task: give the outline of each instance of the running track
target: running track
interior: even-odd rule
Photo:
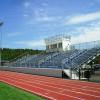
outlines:
[[[20,73],[14,72],[4,71],[0,71],[0,81],[4,82],[17,87],[23,89],[27,91],[38,95],[44,97],[48,100],[100,100],[100,83],[84,82],[79,81],[75,80],[70,80],[50,77],[34,75]]]

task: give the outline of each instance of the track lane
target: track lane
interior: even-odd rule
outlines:
[[[12,85],[23,89],[30,92],[34,93],[38,95],[43,96],[48,99],[52,100],[67,100],[65,99],[70,100],[85,100],[83,99],[82,99],[75,97],[67,95],[61,94],[57,92],[55,92],[38,87],[34,86],[33,86],[29,84],[21,82],[15,80],[7,79],[9,78],[4,78],[0,77],[0,80],[4,82]],[[53,99],[51,99],[51,98],[52,98]]]
[[[28,79],[24,78],[24,77],[21,77],[21,80],[24,79],[25,81],[30,82],[32,84],[33,82],[34,84],[39,84],[41,86],[41,83],[43,86],[49,86],[49,87],[57,88],[57,89],[60,89],[60,90],[57,90],[63,92],[63,93],[67,93],[67,94],[70,93],[70,94],[73,94],[73,92],[77,94],[86,95],[85,97],[87,96],[89,97],[89,96],[92,96],[95,97],[95,96],[100,97],[100,92],[86,91],[86,90],[85,91],[82,91],[82,90],[76,88],[76,89],[73,89],[72,90],[64,87],[62,88],[60,85],[59,86],[57,86],[53,84],[49,84],[44,82],[41,82],[39,80],[37,81],[35,80],[35,83],[34,80],[26,78]],[[20,77],[16,75],[16,78],[19,78],[20,79]],[[63,89],[61,90],[61,89]],[[10,76],[11,76],[11,75]],[[79,96],[79,95],[78,95]]]
[[[60,79],[60,81],[57,80],[54,80],[55,78],[53,78],[53,80],[50,80],[49,77],[46,77],[47,79],[45,79],[45,76],[42,76],[40,77],[40,76],[38,76],[36,75],[34,76],[34,75],[25,74],[24,75],[22,73],[17,73],[18,76],[20,77],[20,76],[23,77],[24,76],[24,79],[26,77],[27,78],[28,76],[33,79],[33,78],[37,80],[37,79],[39,79],[39,80],[44,81],[46,80],[46,81],[51,83],[51,82],[54,82],[55,84],[65,85],[66,86],[76,87],[76,88],[79,88],[79,87],[85,90],[90,90],[90,91],[92,90],[92,91],[97,91],[100,92],[100,85],[98,84],[98,87],[95,87],[96,84],[95,83],[93,83],[93,86],[91,87],[91,86],[87,86],[86,84],[82,85],[79,84],[81,81],[78,81],[78,83],[76,85],[75,80],[69,80],[69,81],[71,81],[71,83],[70,82],[67,82],[68,80],[64,80],[65,82],[62,82],[63,79]],[[13,72],[10,73],[11,75]],[[16,75],[16,73],[13,74]],[[41,77],[44,77],[44,78],[41,78]],[[37,76],[35,77],[35,76]],[[7,72],[6,72],[7,73]],[[9,73],[8,74],[9,74]],[[20,74],[21,74],[21,75]],[[38,78],[37,77],[38,77]],[[51,78],[51,77],[50,77]],[[72,83],[73,82],[73,83]],[[88,82],[87,83],[88,83]]]
[[[98,96],[87,94],[81,93],[83,92],[71,91],[69,89],[69,91],[65,89],[60,89],[58,86],[58,88],[50,86],[45,85],[47,86],[45,86],[43,83],[42,85],[35,82],[27,81],[23,79],[18,79],[19,82],[20,80],[21,82],[33,85],[37,87],[41,87],[39,88],[43,87],[42,88],[56,92],[57,91],[59,93],[63,93],[63,94],[72,96],[83,99],[87,100],[91,99],[92,100],[98,100],[98,97],[100,100],[100,96]],[[13,77],[3,76],[8,78],[14,80],[16,80],[17,82],[17,80],[15,79],[19,77],[11,78]]]
[[[5,71],[5,72],[3,71],[3,72],[2,71],[0,73],[2,77],[2,74],[9,75],[9,78],[13,78],[13,75],[16,79],[19,78],[19,79],[22,79],[20,81],[22,81],[22,82],[26,82],[27,84],[32,84],[38,87],[43,87],[43,88],[47,88],[48,89],[48,88],[50,89],[53,91],[55,90],[55,88],[59,88],[56,91],[60,91],[62,93],[68,94],[69,93],[70,96],[73,92],[70,91],[68,90],[66,91],[66,90],[64,90],[65,88],[63,87],[62,86],[65,86],[66,84],[64,84],[62,83],[62,84],[58,82],[58,79],[54,81],[57,81],[57,84],[58,86],[55,86],[55,88],[54,88],[54,84],[55,82],[50,84],[49,82],[51,81],[51,82],[53,82],[55,78],[53,78],[53,80],[51,79],[51,77],[50,77],[50,81],[49,78],[46,77],[45,81],[46,80],[46,83],[45,82],[43,82],[43,80],[41,80],[41,76],[37,76],[35,75],[36,77],[34,77],[34,75],[28,75],[29,74],[15,73],[15,72],[8,72],[8,71]],[[81,99],[90,100],[89,96],[84,98],[83,94],[81,93]],[[93,98],[92,96],[91,100],[99,100],[97,98]],[[75,96],[80,97],[77,95],[78,93],[74,94]],[[75,87],[74,89],[76,90],[77,93],[77,88]],[[38,85],[36,84],[37,82],[40,82]],[[99,84],[96,84],[97,86],[100,86]],[[66,100],[66,99],[61,99],[61,100]],[[60,84],[61,84],[61,87],[57,87],[60,86]],[[42,81],[42,85],[40,83],[41,83],[41,81]],[[29,79],[29,76],[30,76],[30,79]],[[72,84],[69,82],[69,84]],[[74,86],[76,83],[74,83]],[[80,99],[80,98],[77,98],[77,99]],[[18,82],[19,80],[17,80]],[[32,82],[33,80],[34,82]],[[66,81],[67,83],[68,81]],[[67,89],[69,88],[67,87]],[[62,88],[64,88],[63,90]],[[52,90],[53,88],[54,90]],[[72,82],[72,79],[71,82]],[[33,83],[36,82],[36,83]],[[7,77],[5,76],[5,77]],[[42,78],[43,78],[44,76]],[[36,80],[37,79],[37,81]],[[49,83],[47,84],[47,83]],[[70,88],[72,88],[70,87]],[[97,93],[96,94],[97,95]],[[98,95],[100,95],[98,94]],[[16,80],[15,80],[16,81]],[[34,80],[35,80],[35,81]],[[65,80],[64,80],[65,81]],[[79,82],[79,81],[78,81]],[[58,83],[59,83],[59,84]],[[63,84],[63,85],[62,84]],[[53,86],[52,85],[53,85]],[[79,86],[79,85],[78,85]],[[76,88],[76,89],[75,88]],[[82,91],[81,91],[82,92]],[[88,92],[88,91],[87,91]],[[80,93],[79,93],[80,94]],[[58,99],[57,99],[58,100]],[[70,100],[70,99],[69,100]]]

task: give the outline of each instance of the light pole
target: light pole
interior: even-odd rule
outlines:
[[[0,32],[0,67],[1,65],[1,61],[2,61],[1,57],[2,49],[2,32]],[[3,23],[4,22],[0,21],[0,27],[2,27]]]

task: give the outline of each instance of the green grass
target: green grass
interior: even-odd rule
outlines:
[[[44,99],[38,96],[25,91],[17,88],[9,85],[5,83],[1,82],[0,83],[0,100],[44,100]]]

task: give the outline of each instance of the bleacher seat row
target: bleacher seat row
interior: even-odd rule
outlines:
[[[97,55],[97,53],[100,53],[100,48],[93,48],[89,49],[79,50],[74,50],[67,52],[61,52],[49,53],[45,54],[31,55],[24,56],[21,58],[17,60],[10,63],[10,66],[17,67],[30,67],[35,68],[33,67],[38,68],[57,68],[59,69],[66,68],[64,69],[69,68],[76,68],[85,63],[89,60],[93,58],[93,57]]]

